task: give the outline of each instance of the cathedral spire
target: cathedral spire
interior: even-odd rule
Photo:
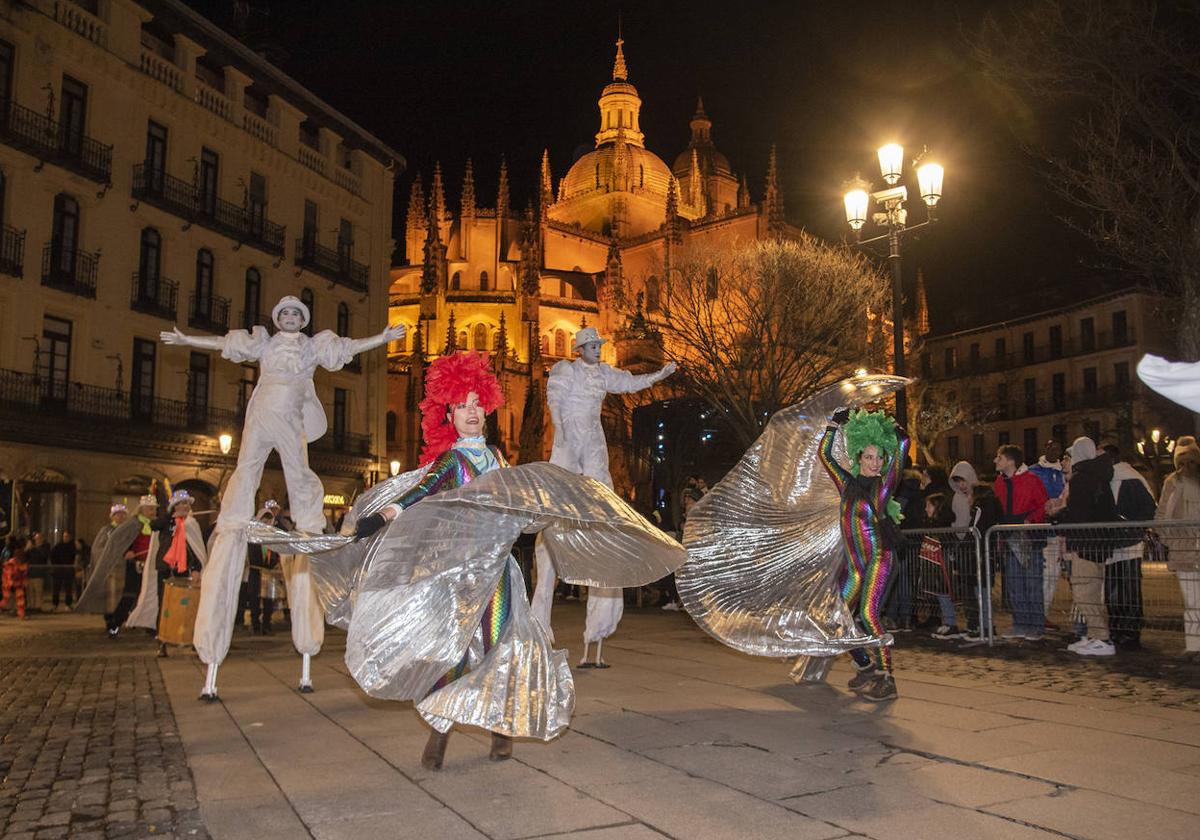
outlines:
[[[682,240],[678,214],[678,182],[673,175],[669,178],[665,209],[665,225],[668,243],[680,244]]]
[[[405,233],[406,237],[406,246],[409,250],[406,255],[409,263],[415,263],[417,259],[417,249],[423,240],[428,210],[426,203],[421,176],[418,174],[414,180],[411,189],[407,212]]]
[[[433,218],[438,225],[450,223],[450,215],[446,202],[440,161],[435,163],[435,167],[430,199]]]
[[[688,201],[694,210],[699,211],[702,215],[706,215],[705,200],[705,186],[701,171],[697,149],[693,147],[691,151],[691,160],[688,178],[689,184],[689,194]]]
[[[768,223],[768,230],[774,233],[780,233],[786,223],[782,193],[779,184],[777,153],[774,143],[770,152],[766,184],[765,207]]]
[[[741,177],[740,183],[737,196],[737,205],[738,209],[743,209],[748,208],[751,202],[749,189],[745,173]]]
[[[441,243],[439,226],[431,203],[429,207],[429,214],[426,226],[426,236],[423,248],[423,261],[421,281],[421,293],[426,296],[435,294],[442,287],[445,270],[445,246]]]
[[[930,332],[930,327],[927,296],[923,274],[923,270],[918,269],[917,274],[917,296],[916,333],[917,337],[922,337],[926,335]]]
[[[552,179],[548,149],[544,149],[540,169],[540,209],[543,215],[546,208],[554,202]]]
[[[623,52],[623,38],[619,36],[616,42],[616,56],[615,58],[612,77],[614,81],[627,81],[628,77],[626,62]]]
[[[473,163],[470,157],[466,162],[461,198],[461,213],[464,217],[469,215],[471,216],[475,215],[476,209],[476,199],[473,172]]]
[[[504,360],[508,353],[508,338],[505,313],[501,310],[499,321],[499,329],[496,337],[495,358],[498,372],[501,368]]]
[[[449,314],[444,355],[449,355],[455,352],[457,348],[457,339],[455,313],[452,308]]]
[[[497,214],[501,217],[507,217],[509,213],[509,208],[510,202],[508,172],[506,160],[502,154],[499,175],[499,182],[497,198]]]

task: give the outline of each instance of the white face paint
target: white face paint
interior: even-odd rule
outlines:
[[[588,364],[596,364],[600,361],[602,342],[598,341],[589,341],[579,347],[578,352],[582,360]]]
[[[463,402],[451,406],[451,421],[460,437],[478,436],[484,434],[486,415],[476,392],[470,391]]]
[[[291,333],[298,332],[304,327],[304,317],[302,313],[298,308],[289,306],[280,310],[277,319],[277,324],[281,331]]]

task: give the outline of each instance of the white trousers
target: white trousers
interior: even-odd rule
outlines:
[[[1200,571],[1175,571],[1180,586],[1183,603],[1183,617],[1185,640],[1185,649],[1189,652],[1200,652]]]
[[[319,653],[324,639],[324,616],[317,595],[310,569],[310,559],[304,555],[282,555],[281,564],[287,589],[293,644],[299,654],[313,656]]]

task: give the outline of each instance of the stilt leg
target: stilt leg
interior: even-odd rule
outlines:
[[[592,667],[598,669],[605,669],[610,667],[602,658],[602,653],[603,639],[599,639],[597,643],[596,657]]]
[[[590,643],[586,641],[582,657],[577,667],[581,669],[594,668],[594,664],[588,662],[588,654],[590,647]]]
[[[311,693],[314,691],[311,679],[311,658],[309,654],[302,654],[302,671],[299,688],[300,693]]]
[[[200,699],[209,702],[214,702],[219,699],[217,694],[216,679],[219,665],[215,663],[208,665],[205,683]]]

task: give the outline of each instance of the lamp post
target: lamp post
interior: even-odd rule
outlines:
[[[913,163],[917,176],[920,195],[927,208],[927,220],[917,225],[907,226],[907,211],[904,205],[908,198],[907,188],[899,182],[903,175],[904,150],[899,144],[889,143],[879,148],[877,153],[882,177],[887,185],[884,189],[872,192],[870,184],[858,177],[847,183],[844,201],[847,222],[856,236],[858,244],[865,245],[887,239],[888,261],[892,275],[892,302],[894,373],[898,376],[905,376],[901,247],[902,235],[930,224],[934,219],[934,209],[941,197],[944,168],[931,160],[925,160],[927,153]],[[861,238],[872,201],[881,208],[881,212],[875,212],[872,217],[873,223],[886,229],[885,233],[865,240]],[[907,424],[906,392],[902,389],[896,392],[896,420],[902,426]]]
[[[1173,455],[1176,444],[1175,439],[1163,434],[1160,429],[1156,428],[1151,430],[1149,434],[1136,442],[1136,448],[1139,454],[1152,469],[1156,482],[1161,486],[1163,479],[1173,466]]]

